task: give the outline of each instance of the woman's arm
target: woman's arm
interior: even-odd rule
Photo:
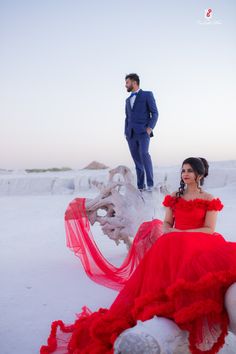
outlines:
[[[215,228],[217,217],[217,211],[207,211],[205,219],[204,226],[200,228],[183,230],[172,228],[168,231],[171,232],[202,232],[206,233],[213,234],[215,230]]]
[[[166,210],[165,219],[164,217],[163,226],[163,233],[166,233],[171,232],[172,228],[174,224],[174,219],[172,209],[169,207],[167,207]]]

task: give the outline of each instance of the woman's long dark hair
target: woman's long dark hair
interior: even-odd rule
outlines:
[[[198,175],[203,177],[200,179],[200,185],[201,187],[204,183],[204,178],[208,176],[209,166],[209,165],[206,159],[204,158],[193,157],[189,157],[183,161],[182,166],[182,168],[184,164],[189,164],[192,168],[196,176],[196,183]],[[182,178],[182,171],[181,174],[180,186],[177,193],[175,194],[179,197],[184,194],[185,184]]]

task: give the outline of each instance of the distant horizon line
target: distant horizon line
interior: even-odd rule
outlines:
[[[63,171],[70,170],[78,170],[89,169],[86,167],[95,162],[103,165],[107,167],[101,168],[102,169],[114,168],[122,164],[112,165],[114,166],[108,166],[98,161],[94,160],[92,161],[84,167],[79,168],[77,167],[64,166],[58,167],[55,166],[51,167],[42,167],[22,168],[0,168],[0,171],[9,171],[24,170],[22,171],[31,170],[52,170],[54,169]],[[225,160],[208,160],[209,164],[213,163],[228,162],[236,162],[236,159],[227,159]],[[172,167],[177,166],[179,165],[175,163],[173,164],[165,164],[153,165],[154,168],[163,167]],[[134,168],[134,166],[129,164],[128,165],[124,165],[130,168]]]

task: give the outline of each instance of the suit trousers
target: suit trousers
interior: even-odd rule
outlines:
[[[152,187],[154,183],[153,182],[153,169],[151,157],[149,153],[150,136],[147,132],[136,134],[132,128],[131,136],[126,137],[131,155],[135,164],[137,179],[137,185],[140,190],[146,187],[145,180],[145,173],[146,175],[146,181],[148,187]]]

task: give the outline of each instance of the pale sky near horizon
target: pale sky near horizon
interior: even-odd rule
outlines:
[[[178,164],[187,156],[203,156],[210,160],[225,160],[236,159],[235,119],[236,65],[236,2],[226,0],[192,1],[124,0],[74,1],[57,0],[25,1],[0,0],[0,42],[1,46],[0,65],[0,168],[40,168],[68,166],[75,168],[82,168],[94,159],[112,167],[120,164],[133,165],[124,135],[124,103],[127,96],[124,78],[127,73],[136,72],[140,75],[142,89],[153,91],[159,111],[159,118],[151,143],[150,150],[154,166]],[[210,24],[205,24],[204,11],[207,7],[213,9],[213,16]]]

